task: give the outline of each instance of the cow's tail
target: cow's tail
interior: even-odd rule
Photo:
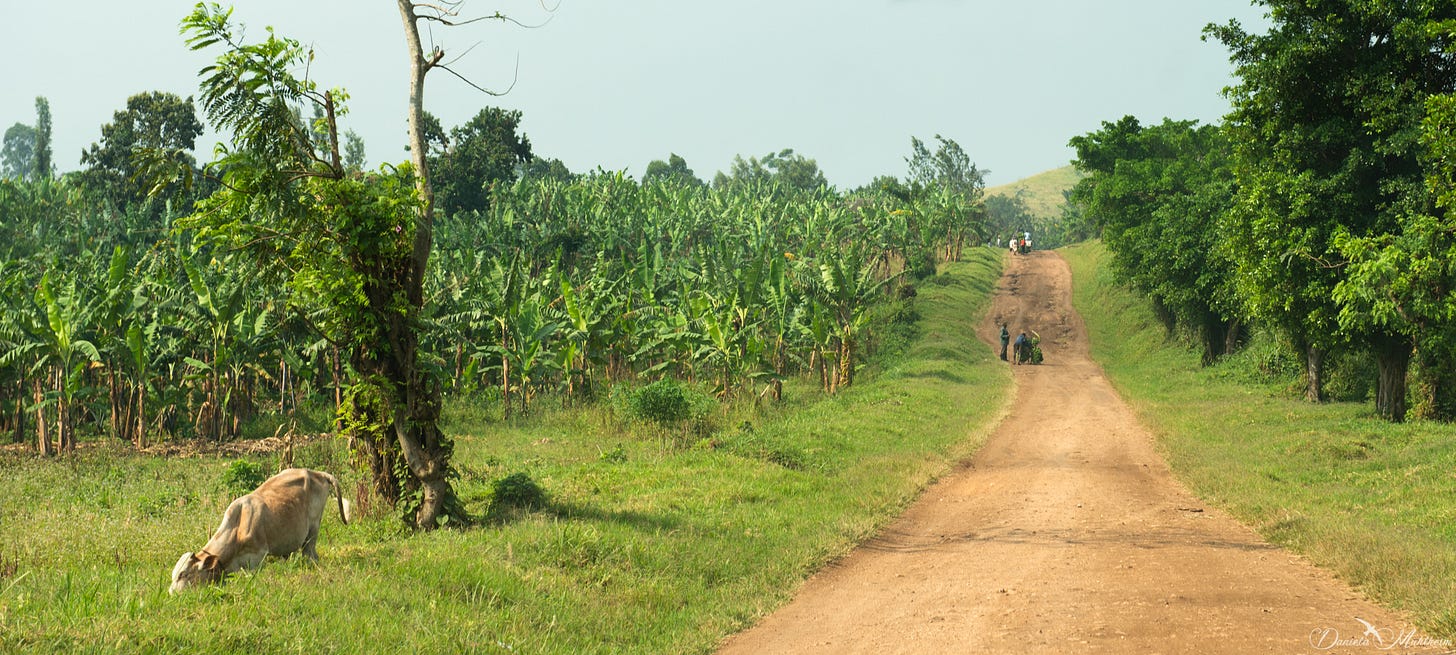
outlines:
[[[332,485],[334,494],[337,499],[340,516],[343,523],[347,525],[350,520],[350,502],[343,497],[340,486],[336,478],[330,474],[326,474],[331,485]]]

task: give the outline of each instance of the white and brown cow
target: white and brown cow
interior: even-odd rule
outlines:
[[[321,519],[331,494],[337,497],[341,519],[348,524],[347,503],[340,494],[337,480],[328,473],[299,468],[289,468],[271,477],[251,493],[234,500],[225,511],[222,523],[202,550],[183,554],[173,569],[170,592],[220,581],[224,576],[242,569],[257,569],[267,555],[287,556],[301,549],[308,558],[317,561],[316,545]]]

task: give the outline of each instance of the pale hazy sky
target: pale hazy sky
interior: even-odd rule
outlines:
[[[648,162],[677,152],[702,179],[728,168],[734,155],[758,156],[787,147],[817,160],[832,185],[856,187],[883,173],[904,176],[911,135],[930,141],[935,133],[957,140],[995,186],[1069,163],[1068,140],[1129,113],[1149,123],[1166,117],[1216,122],[1229,108],[1219,91],[1232,81],[1223,45],[1199,39],[1204,24],[1236,18],[1248,26],[1264,26],[1263,9],[1243,0],[629,0],[545,0],[549,14],[537,0],[467,0],[465,15],[503,13],[544,27],[528,29],[492,22],[432,32],[449,56],[476,46],[453,67],[483,86],[511,90],[504,98],[489,97],[438,71],[427,82],[427,106],[449,129],[489,104],[519,110],[537,156],[561,158],[572,171],[625,169],[639,177]],[[79,168],[79,156],[130,95],[154,89],[195,96],[198,71],[211,57],[186,50],[177,25],[195,3],[184,0],[29,2],[1,0],[10,9],[0,28],[0,132],[15,122],[34,123],[34,96],[47,96],[53,112],[55,161],[61,171]],[[406,54],[396,2],[383,0],[238,0],[233,18],[247,25],[250,39],[262,38],[266,26],[316,47],[312,77],[325,87],[344,87],[352,97],[344,125],[364,137],[370,162],[403,161]],[[208,161],[213,137],[206,137],[198,159]]]

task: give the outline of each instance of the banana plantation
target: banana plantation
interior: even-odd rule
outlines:
[[[444,393],[489,398],[509,418],[544,402],[587,402],[614,386],[673,378],[729,398],[779,399],[787,379],[801,376],[831,393],[854,383],[855,371],[883,340],[882,330],[914,295],[915,283],[970,244],[982,242],[980,195],[933,191],[915,193],[803,191],[776,184],[699,185],[636,181],[624,174],[603,172],[569,179],[534,179],[495,187],[488,210],[439,218],[427,282],[422,347]],[[348,394],[350,354],[321,327],[323,313],[290,301],[283,284],[243,255],[193,239],[179,212],[160,199],[115,211],[65,179],[0,180],[0,280],[4,301],[0,324],[0,431],[47,454],[76,448],[77,440],[114,440],[140,448],[175,439],[229,440],[262,415],[286,425],[305,410],[327,417]]]

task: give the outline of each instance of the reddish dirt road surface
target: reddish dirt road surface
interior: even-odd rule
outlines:
[[[808,653],[1363,653],[1419,651],[1422,639],[1401,616],[1373,604],[1328,573],[1272,545],[1218,509],[1203,505],[1173,478],[1150,437],[1089,357],[1085,326],[1070,305],[1070,270],[1055,252],[1012,257],[978,337],[994,344],[1003,319],[1012,331],[1035,330],[1043,336],[1046,365],[1014,367],[1016,403],[979,453],[933,486],[880,535],[808,581],[790,604],[724,643],[721,654]]]

